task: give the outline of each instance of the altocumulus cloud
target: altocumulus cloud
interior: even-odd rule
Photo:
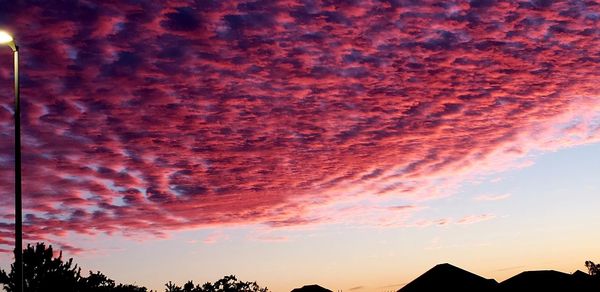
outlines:
[[[554,149],[600,140],[598,123],[600,62],[600,5],[593,1],[411,1],[389,0],[385,1],[121,1],[114,3],[70,2],[68,7],[49,1],[0,1],[0,26],[10,25],[20,40],[23,58],[23,130],[25,217],[26,239],[35,240],[70,234],[135,233],[163,234],[173,230],[243,224],[261,224],[277,228],[336,221],[336,210],[365,201],[366,210],[391,212],[401,222],[409,209],[386,208],[377,200],[412,201],[448,195],[454,184],[470,175],[514,166],[513,159],[536,149]],[[3,89],[0,98],[0,244],[9,247],[12,235],[13,172],[11,92]],[[1,50],[0,88],[11,88],[10,52]],[[462,223],[484,220],[489,217],[468,217]],[[392,226],[388,219],[372,216],[374,220]]]

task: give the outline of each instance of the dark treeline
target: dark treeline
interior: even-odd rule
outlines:
[[[28,245],[23,252],[23,264],[25,291],[30,292],[54,292],[58,291],[65,292],[154,292],[144,287],[128,284],[118,284],[99,271],[94,273],[90,270],[87,276],[82,275],[81,270],[74,262],[72,258],[66,261],[62,260],[62,250],[56,258],[53,248],[42,243],[38,243],[34,246]],[[166,284],[165,292],[232,292],[236,291],[253,292],[269,292],[267,288],[260,287],[256,282],[241,282],[234,276],[226,276],[214,283],[209,282],[202,285],[196,285],[190,280],[182,286],[178,286],[170,282]],[[15,273],[13,264],[9,273],[0,269],[0,283],[7,292],[15,292]]]
[[[34,246],[28,245],[23,252],[25,292],[156,292],[140,286],[128,284],[116,284],[115,281],[98,271],[94,273],[90,270],[87,276],[81,275],[81,269],[71,259],[63,261],[61,252],[55,257],[53,248],[42,243],[38,243]],[[461,277],[468,275],[484,281],[491,286],[509,284],[518,284],[540,273],[546,273],[564,274],[555,271],[524,272],[500,284],[493,280],[488,280],[447,264],[443,264],[435,267],[398,291],[431,291],[448,289],[412,289],[418,286],[442,285],[447,288],[450,282],[456,283],[461,281]],[[190,280],[181,287],[168,281],[164,292],[270,292],[266,287],[261,287],[255,282],[242,282],[232,275],[223,278],[213,283],[209,282],[202,285],[195,284]],[[578,271],[572,275],[565,274],[561,276],[576,277],[570,280],[576,280],[590,287],[600,287],[600,265],[586,260],[585,264],[589,275]],[[15,273],[13,264],[9,273],[0,269],[0,283],[7,292],[15,292]],[[566,290],[549,288],[541,291],[584,291],[573,286]],[[315,290],[312,285],[301,288],[307,291],[332,291],[318,286],[321,290]],[[520,291],[520,289],[501,289],[490,289],[490,291]],[[552,279],[544,278],[547,285],[551,285]],[[596,288],[585,289],[585,291],[598,291]],[[593,281],[588,283],[583,283],[588,280]],[[447,279],[450,275],[452,279]],[[422,283],[424,278],[426,283]],[[476,290],[480,292],[485,290]]]

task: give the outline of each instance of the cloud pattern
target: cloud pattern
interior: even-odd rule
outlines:
[[[22,49],[24,198],[26,239],[34,240],[78,234],[114,233],[163,235],[168,231],[219,225],[260,224],[272,227],[291,227],[324,222],[367,220],[386,226],[400,224],[415,209],[414,202],[451,194],[451,188],[470,175],[512,167],[531,150],[554,149],[599,141],[600,5],[594,1],[493,1],[415,1],[393,0],[371,1],[122,1],[106,3],[1,0],[0,25],[14,30]],[[10,50],[0,51],[0,184],[0,244],[10,249],[13,226],[13,143]],[[492,215],[472,216],[460,221],[466,223],[488,219]]]

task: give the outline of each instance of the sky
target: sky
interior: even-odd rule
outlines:
[[[439,262],[450,262],[481,275],[502,280],[526,269],[555,269],[571,273],[598,254],[600,190],[600,41],[600,4],[594,1],[397,1],[116,1],[0,1],[0,26],[14,34],[21,52],[24,227],[26,244],[43,241],[61,249],[85,269],[99,270],[115,280],[161,290],[167,281],[214,281],[229,273],[282,292],[311,282],[346,291],[393,291]],[[0,256],[4,268],[10,264],[14,232],[14,144],[12,113],[12,58],[9,48],[0,51]]]

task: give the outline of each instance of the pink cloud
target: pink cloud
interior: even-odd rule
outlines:
[[[229,238],[230,237],[223,232],[217,231],[218,232],[213,232],[206,236],[202,241],[205,245],[206,244],[210,245],[225,240]]]
[[[489,220],[496,218],[496,216],[491,214],[482,214],[480,215],[472,215],[464,217],[456,221],[457,224],[470,224],[477,223]]]
[[[458,224],[458,225],[478,223],[496,218],[496,216],[492,214],[481,214],[479,215],[468,215],[456,220],[450,217],[446,218],[432,219],[424,219],[418,220],[412,223],[406,223],[405,226],[410,227],[418,227],[441,226],[448,226]]]
[[[506,193],[504,194],[486,194],[480,195],[474,198],[475,201],[495,201],[504,200],[512,196],[511,195],[510,193]]]
[[[276,229],[339,223],[385,227],[409,225],[410,216],[423,208],[425,201],[450,196],[465,182],[483,175],[532,164],[531,151],[550,151],[599,141],[600,92],[597,85],[600,69],[597,31],[599,6],[577,1],[552,2],[550,7],[527,2],[480,7],[474,3],[400,6],[371,1],[345,5],[275,2],[259,6],[244,2],[215,1],[212,5],[184,6],[160,2],[78,4],[71,14],[60,13],[68,8],[53,3],[21,1],[2,11],[3,22],[13,24],[23,53],[23,140],[25,229],[28,240],[63,238],[70,232],[87,235],[110,234],[165,236],[175,230],[256,224]],[[0,97],[0,213],[12,214],[13,184],[11,93],[3,90]],[[0,245],[7,246],[12,240],[12,219],[0,224]],[[11,88],[11,70],[4,62],[0,69],[0,88]],[[0,51],[0,60],[10,60],[10,50]],[[464,223],[483,219],[476,217],[461,219]],[[38,30],[20,29],[34,25]]]
[[[287,242],[291,239],[287,236],[260,236],[253,239],[264,242]]]

